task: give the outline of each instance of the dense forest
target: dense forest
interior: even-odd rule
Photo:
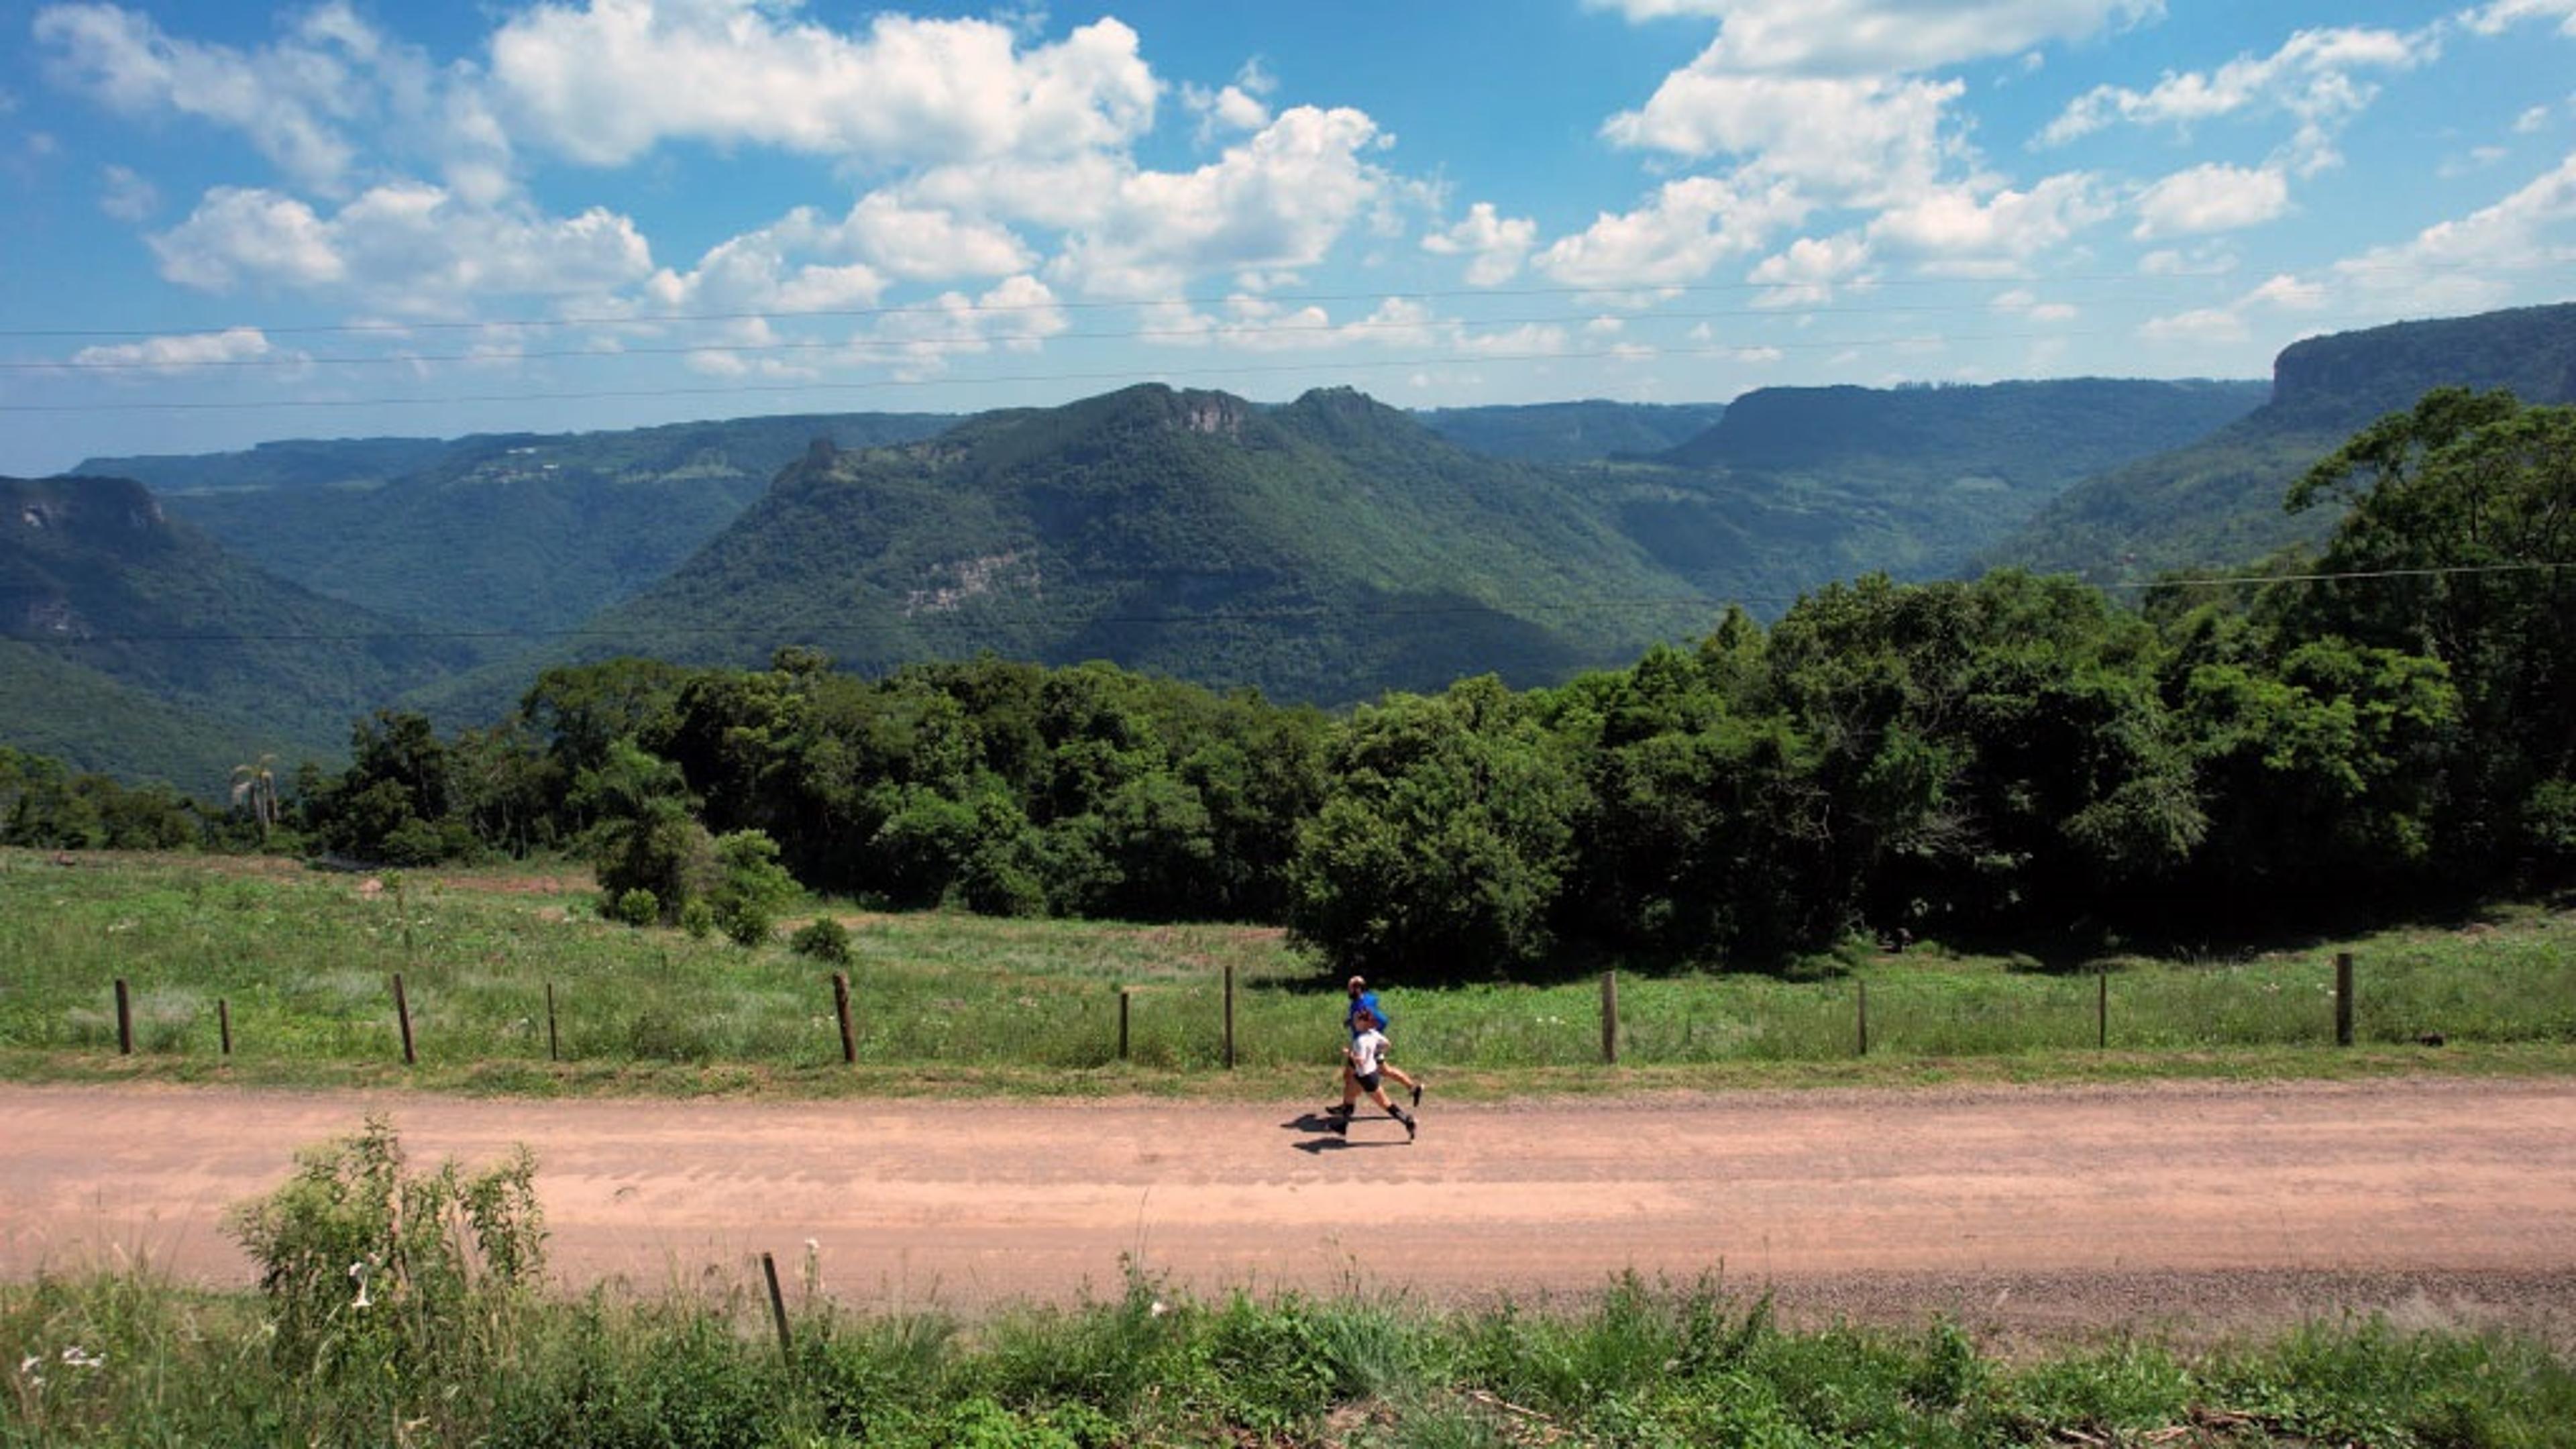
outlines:
[[[2271,582],[2161,585],[2132,609],[2078,580],[1999,570],[1974,581],[1903,585],[1875,576],[1809,593],[1769,627],[1732,610],[1700,639],[1553,687],[1515,691],[1489,675],[1332,714],[1096,664],[1051,668],[989,656],[853,676],[813,650],[784,649],[761,670],[622,659],[551,670],[504,721],[441,738],[423,716],[383,711],[357,725],[346,771],[244,763],[222,809],[76,775],[20,752],[0,752],[0,834],[13,843],[59,847],[211,841],[399,864],[577,848],[597,861],[610,909],[634,920],[759,934],[788,883],[896,906],[954,905],[990,913],[1282,921],[1333,963],[1425,975],[1516,973],[1585,953],[1680,963],[1780,961],[1862,931],[1889,937],[2234,931],[2352,908],[2417,906],[2568,881],[2576,863],[2576,410],[2447,388],[2373,424],[2305,473],[2284,507],[2346,510],[2322,557],[2278,560]]]

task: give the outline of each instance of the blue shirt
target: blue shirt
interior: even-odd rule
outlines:
[[[1382,1030],[1389,1024],[1376,992],[1365,990],[1357,997],[1352,999],[1349,1009],[1346,1013],[1346,1027],[1355,1038],[1361,1032],[1357,1022],[1358,1013],[1364,1008],[1376,1019],[1378,1027]]]

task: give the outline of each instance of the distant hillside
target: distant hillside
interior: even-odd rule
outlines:
[[[294,751],[260,725],[183,709],[36,645],[0,639],[0,743],[62,762],[76,772],[105,774],[130,783],[159,779],[196,796],[219,798],[228,787],[231,767],[274,751],[282,774],[306,754],[319,759],[344,753],[346,736],[331,750]]]
[[[2309,339],[2285,349],[2276,360],[2271,399],[2256,412],[2206,439],[2105,472],[2070,489],[1984,557],[1983,562],[2076,573],[2103,582],[2144,578],[2162,570],[2229,566],[2251,560],[2287,544],[2322,540],[2338,520],[2330,507],[2293,517],[2280,511],[2285,491],[2306,469],[2376,418],[2411,406],[2426,390],[2445,385],[2511,389],[2528,403],[2576,402],[2576,303],[2435,321],[2413,322]]]
[[[300,491],[373,486],[434,464],[454,444],[435,438],[368,438],[328,440],[285,440],[261,443],[245,451],[191,455],[147,455],[88,458],[71,471],[78,476],[127,478],[144,483],[164,499],[188,493],[243,489]]]
[[[265,445],[248,453],[149,461],[175,492],[164,506],[272,573],[323,594],[461,631],[541,633],[566,628],[657,580],[737,516],[816,437],[858,448],[927,437],[955,420],[935,414],[857,414],[771,417],[570,435],[482,435],[439,444],[423,459],[407,440]],[[285,464],[259,482],[264,459]],[[415,465],[371,475],[369,467]]]
[[[40,751],[83,762],[126,753],[109,740],[161,734],[184,716],[205,716],[225,735],[244,734],[285,758],[345,752],[351,721],[402,693],[472,663],[470,649],[422,635],[418,625],[322,598],[234,559],[204,533],[166,517],[149,490],[131,480],[71,477],[32,481],[0,478],[0,638],[79,672],[53,672],[59,691],[14,676],[1,696],[0,738],[30,743],[97,738],[91,747],[57,745]],[[97,716],[110,685],[175,711],[155,723]],[[161,758],[120,762],[119,769],[176,778],[192,769],[176,741]],[[226,743],[194,740],[193,749]]]
[[[1714,427],[1725,413],[1725,404],[1649,404],[1586,400],[1574,402],[1417,410],[1413,415],[1425,426],[1461,447],[1490,456],[1536,462],[1580,462],[1660,454]]]
[[[1738,398],[1718,425],[1657,459],[1678,466],[1818,473],[1909,469],[1928,478],[1940,473],[1991,479],[2014,491],[2043,490],[2217,429],[2261,405],[2268,390],[2257,381],[2159,381],[2086,378],[1873,389],[1848,386],[1762,389]]]
[[[1580,470],[1588,491],[1651,556],[1715,597],[1745,600],[1767,613],[1823,582],[1879,569],[1905,579],[1953,573],[2076,480],[2109,463],[2149,455],[2223,426],[2258,404],[2265,389],[2257,382],[2082,380],[1890,389],[1766,388],[1737,399],[1714,428],[1646,464],[1608,464]]]
[[[807,643],[862,671],[986,650],[1051,663],[1101,658],[1218,686],[1253,685],[1280,697],[1340,703],[1491,670],[1524,684],[1630,658],[1647,642],[1703,626],[1705,613],[1549,471],[1480,456],[1451,445],[1403,413],[1348,390],[1317,392],[1273,410],[1220,393],[1143,386],[1053,409],[983,414],[926,443],[856,453],[819,449],[783,474],[765,497],[664,583],[592,621],[584,646],[713,661],[759,661],[780,644]]]

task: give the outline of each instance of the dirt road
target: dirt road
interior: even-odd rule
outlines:
[[[1594,1289],[1620,1269],[1772,1289],[1793,1313],[1879,1316],[1943,1310],[2011,1330],[2164,1319],[2206,1329],[2357,1306],[2434,1323],[2512,1321],[2567,1341],[2576,1306],[2576,1082],[2428,1079],[2360,1084],[2204,1085],[1753,1094],[1483,1106],[1426,1105],[1418,1144],[1385,1119],[1358,1124],[1347,1143],[1320,1133],[1305,1104],[515,1101],[178,1089],[0,1087],[0,1275],[17,1279],[139,1251],[191,1278],[244,1283],[248,1266],[220,1231],[221,1209],[283,1179],[294,1147],[353,1130],[368,1111],[389,1113],[416,1160],[488,1161],[520,1141],[536,1151],[557,1272],[572,1282],[624,1279],[643,1289],[738,1272],[768,1249],[788,1272],[814,1243],[826,1289],[849,1303],[953,1306],[1116,1291],[1123,1253],[1193,1289],[1396,1287],[1437,1298]]]

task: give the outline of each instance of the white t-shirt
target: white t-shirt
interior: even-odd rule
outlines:
[[[1382,1032],[1372,1028],[1358,1034],[1351,1043],[1354,1073],[1363,1076],[1379,1072],[1389,1042]]]

